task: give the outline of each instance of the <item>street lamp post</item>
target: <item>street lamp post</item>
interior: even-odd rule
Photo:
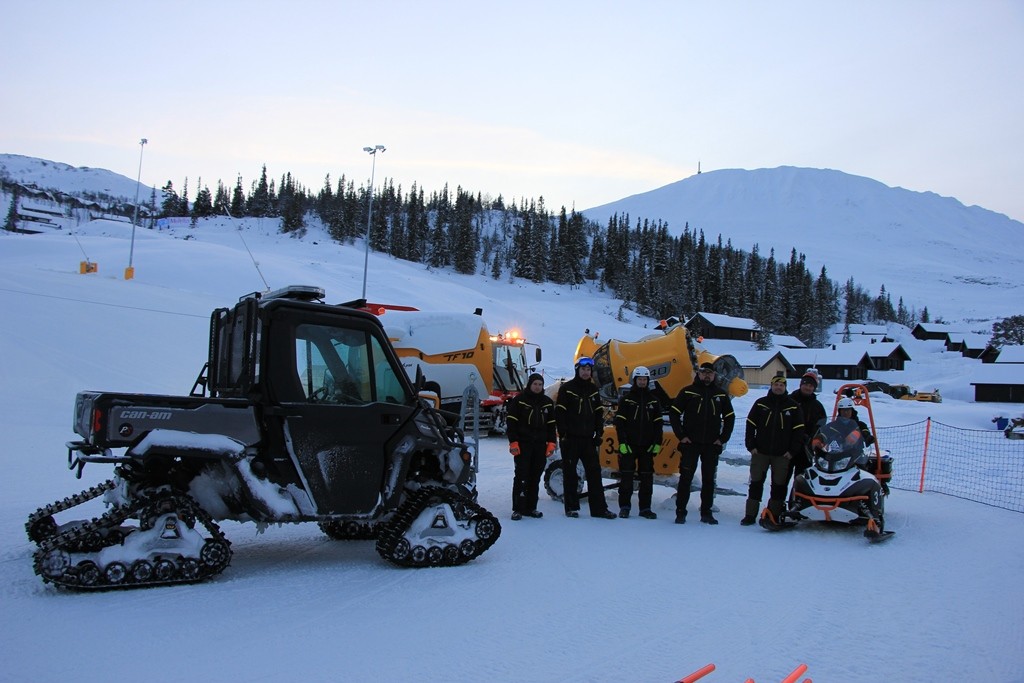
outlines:
[[[142,161],[144,146],[149,141],[145,138],[140,139],[140,157],[137,180],[137,184],[134,205],[134,211],[132,225],[129,262],[128,266],[125,270],[124,279],[128,280],[134,278],[133,257],[135,233],[138,215],[138,199],[141,181],[141,175]]]
[[[373,147],[364,147],[363,151],[369,153],[373,158],[371,173],[371,179],[369,191],[369,204],[364,256],[364,270],[362,292],[362,299],[366,299],[369,245],[370,239],[370,233],[372,222],[372,215],[373,193],[376,155],[379,151],[383,153],[387,149],[382,145],[377,145]]]

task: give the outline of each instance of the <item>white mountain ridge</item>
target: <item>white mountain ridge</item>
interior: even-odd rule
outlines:
[[[1020,312],[1014,307],[1024,293],[1024,256],[1008,247],[1024,236],[1024,225],[1004,215],[929,192],[914,192],[837,170],[784,167],[772,169],[710,171],[643,193],[581,212],[604,226],[612,214],[629,215],[633,226],[638,219],[664,220],[673,234],[681,234],[685,225],[704,234],[707,241],[730,241],[735,248],[749,251],[756,243],[765,258],[774,247],[776,261],[789,261],[791,248],[806,255],[807,266],[815,277],[824,265],[830,278],[841,283],[851,277],[874,295],[884,284],[895,305],[901,296],[906,306],[920,311],[926,305],[933,319],[969,321],[978,332],[990,332],[991,322]],[[136,181],[113,172],[11,154],[0,154],[0,176],[72,194],[79,192],[101,192],[131,201],[136,194]],[[139,192],[140,200],[147,201],[153,189],[144,185]]]

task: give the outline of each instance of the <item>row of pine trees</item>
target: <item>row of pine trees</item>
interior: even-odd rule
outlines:
[[[830,279],[824,266],[817,274],[808,271],[804,255],[792,248],[787,260],[780,260],[773,251],[764,256],[755,243],[748,252],[718,238],[712,242],[685,224],[680,235],[670,235],[668,223],[615,214],[602,226],[563,206],[554,216],[540,199],[506,204],[501,196],[496,199],[447,187],[428,196],[414,183],[407,193],[387,179],[374,191],[369,239],[371,249],[433,268],[451,268],[462,274],[483,273],[495,279],[516,278],[574,286],[590,281],[623,300],[623,307],[654,318],[683,317],[701,311],[754,319],[761,331],[762,347],[771,346],[773,334],[795,336],[814,348],[824,346],[833,325],[894,321],[908,326],[928,321],[928,311],[907,310],[900,298],[895,308],[885,287],[874,297],[851,279],[841,285]],[[312,194],[286,174],[277,182],[268,179],[265,165],[259,178],[245,193],[240,176],[230,191],[220,181],[214,194],[200,182],[195,201],[189,203],[187,178],[181,196],[169,181],[163,188],[159,216],[191,216],[193,220],[216,215],[281,218],[283,233],[302,231],[310,214],[317,216],[334,239],[347,244],[366,235],[370,200],[368,189],[342,177],[333,184],[329,175],[318,193]]]

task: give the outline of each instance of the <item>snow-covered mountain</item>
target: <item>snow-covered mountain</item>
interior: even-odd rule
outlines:
[[[691,230],[702,230],[707,240],[731,240],[733,247],[749,251],[756,243],[763,257],[774,247],[777,260],[788,261],[792,247],[807,256],[808,267],[816,274],[824,264],[830,277],[841,282],[851,277],[874,294],[884,284],[895,302],[901,295],[909,309],[927,305],[933,317],[980,319],[1010,316],[1024,293],[1024,254],[1016,246],[1024,235],[1024,224],[978,206],[967,207],[954,198],[890,187],[871,179],[833,170],[781,167],[772,169],[743,170],[735,169],[705,172],[645,193],[583,211],[588,218],[604,224],[612,214],[629,215],[635,226],[636,218],[660,219],[668,223],[671,234],[681,234],[687,223]]]
[[[135,197],[138,181],[108,170],[88,167],[75,167],[64,163],[13,154],[0,154],[0,178],[5,178],[26,185],[34,185],[40,189],[55,190],[68,194],[76,195],[85,193],[100,194],[131,201]],[[148,201],[153,188],[142,184],[138,191],[140,200]]]
[[[978,206],[967,207],[953,198],[886,186],[878,181],[833,170],[781,167],[772,169],[711,171],[582,212],[603,225],[613,213],[642,219],[663,220],[676,235],[686,226],[703,231],[707,240],[731,241],[734,247],[748,251],[757,243],[763,257],[774,247],[777,260],[787,261],[793,248],[806,255],[808,268],[816,274],[823,265],[832,279],[842,282],[850,277],[874,295],[883,284],[895,303],[902,297],[907,308],[920,310],[927,305],[932,318],[970,321],[980,333],[989,330],[992,321],[1020,312],[1014,303],[1024,298],[1024,254],[1014,247],[1024,235],[1024,224]],[[71,194],[83,192],[101,193],[131,201],[136,192],[136,181],[112,172],[11,154],[0,154],[0,176]],[[151,188],[143,186],[139,194],[143,201],[150,196]]]

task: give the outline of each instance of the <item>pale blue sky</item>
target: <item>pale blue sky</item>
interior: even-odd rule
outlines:
[[[932,191],[1024,220],[1024,3],[1017,0],[936,0],[841,2],[468,2],[231,1],[178,3],[40,0],[30,3],[2,0],[0,14],[5,36],[0,45],[0,151],[107,169],[135,178],[141,137],[147,137],[141,179],[152,186],[189,179],[192,198],[198,176],[213,189],[218,178],[230,186],[239,172],[247,188],[265,162],[273,179],[288,171],[310,189],[319,189],[327,173],[367,183],[372,162],[361,147],[383,143],[389,150],[377,159],[377,182],[388,176],[407,190],[414,180],[429,193],[448,185],[511,199],[544,197],[548,207],[588,208],[683,179],[702,169],[796,166],[832,168],[913,190]]]

